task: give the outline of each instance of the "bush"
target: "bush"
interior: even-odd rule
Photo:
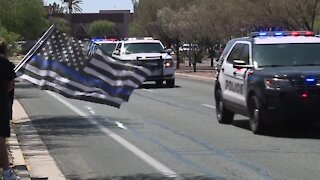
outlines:
[[[7,42],[8,44],[8,51],[9,55],[12,55],[13,53],[17,53],[18,50],[15,42],[21,39],[21,35],[18,34],[13,32],[9,32],[7,29],[2,26],[0,26],[0,36],[4,38]]]
[[[91,37],[99,37],[114,36],[116,35],[115,30],[115,23],[105,20],[97,20],[99,21],[94,21],[94,22],[90,24],[89,31]]]

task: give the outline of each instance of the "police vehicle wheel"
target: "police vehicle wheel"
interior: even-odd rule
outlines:
[[[175,85],[175,79],[169,79],[171,80],[166,80],[166,84],[168,87],[173,88]]]
[[[163,81],[161,80],[157,80],[156,82],[156,86],[159,87],[161,87],[163,85]]]
[[[222,94],[220,89],[217,89],[216,92],[216,114],[218,122],[222,124],[231,124],[233,122],[234,114],[234,113],[226,108],[223,103],[222,98]]]
[[[253,133],[256,134],[261,134],[264,130],[265,124],[264,126],[263,120],[261,115],[263,112],[263,108],[262,110],[261,105],[259,99],[255,96],[251,96],[249,100],[249,107],[250,123],[250,127]]]

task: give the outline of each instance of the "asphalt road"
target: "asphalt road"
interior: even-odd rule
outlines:
[[[238,115],[233,125],[221,125],[216,121],[213,94],[213,82],[196,81],[188,79],[176,78],[176,88],[157,88],[152,84],[146,84],[139,89],[135,90],[128,103],[123,104],[120,110],[107,106],[64,98],[57,94],[39,90],[28,84],[22,83],[17,84],[16,96],[25,109],[60,170],[69,179],[169,179],[173,177],[192,179],[286,179],[294,180],[307,179],[319,179],[320,171],[320,139],[319,126],[274,126],[274,129],[265,135],[253,135],[249,129],[247,118]]]

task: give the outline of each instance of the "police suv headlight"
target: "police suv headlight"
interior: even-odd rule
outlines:
[[[265,85],[266,89],[277,90],[287,89],[291,87],[291,84],[289,80],[287,79],[273,78],[269,78],[271,79],[265,79]]]
[[[172,59],[168,59],[164,61],[164,67],[173,67],[174,65],[174,61]]]

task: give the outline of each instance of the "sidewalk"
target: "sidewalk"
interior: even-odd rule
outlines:
[[[212,81],[214,79],[215,75],[215,67],[211,67],[211,63],[210,60],[203,60],[202,63],[197,63],[196,66],[196,72],[194,72],[193,65],[189,66],[188,62],[186,60],[184,63],[180,63],[180,68],[178,69],[176,69],[176,75],[178,76],[187,77],[200,80],[208,80]]]
[[[8,142],[10,152],[12,156],[11,159],[12,166],[16,174],[24,180],[31,180],[29,179],[38,180],[44,180],[48,179],[57,180],[64,180],[66,179],[58,168],[48,151],[46,145],[42,141],[36,129],[32,124],[29,118],[21,104],[15,99],[13,107],[13,120],[11,128],[12,130],[12,135]]]
[[[12,132],[11,136],[8,141],[9,151],[11,156],[10,158],[12,167],[17,175],[21,177],[22,180],[41,179],[53,179],[51,180],[65,179],[61,173],[57,168],[45,148],[41,149],[33,150],[27,147],[31,147],[33,143],[42,143],[40,139],[34,142],[34,133],[32,136],[33,141],[29,140],[27,136],[22,137],[24,140],[19,142],[16,134],[18,129],[22,126],[18,123],[29,121],[27,115],[20,104],[16,99],[13,108],[13,119],[11,128]],[[209,81],[213,81],[215,73],[214,67],[209,66],[211,61],[207,60],[202,63],[197,63],[197,70],[195,73],[193,70],[193,66],[189,66],[187,62],[180,64],[180,68],[176,70],[176,76],[184,77],[199,80]],[[27,157],[31,152],[32,156],[37,156],[31,160]],[[39,171],[35,172],[35,167],[41,168],[40,174]],[[23,128],[33,128],[29,126],[27,127],[21,127]],[[31,176],[36,176],[36,178]],[[46,168],[46,166],[50,168]],[[53,177],[55,178],[48,178]]]
[[[13,114],[13,119],[11,125],[11,136],[8,140],[7,142],[9,147],[9,157],[11,166],[17,176],[18,175],[23,180],[30,180],[31,178],[22,152],[20,146],[19,142],[18,142],[16,133],[17,127],[16,123],[17,117],[14,115]],[[14,114],[18,114],[17,111],[18,110],[14,108]]]

